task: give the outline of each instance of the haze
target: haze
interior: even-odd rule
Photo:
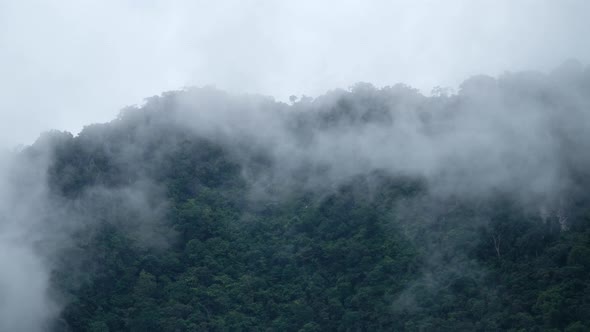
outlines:
[[[590,47],[582,40],[590,34],[590,26],[587,21],[590,3],[582,0],[550,1],[321,1],[214,1],[63,1],[57,2],[0,0],[0,147],[29,144],[43,131],[53,128],[77,132],[86,124],[111,120],[124,105],[141,104],[145,97],[189,85],[201,86],[210,84],[231,92],[264,94],[286,101],[290,95],[318,95],[332,88],[345,88],[356,82],[365,81],[380,86],[402,82],[418,88],[427,95],[435,85],[456,88],[461,81],[474,74],[498,75],[507,70],[549,70],[569,58],[576,58],[586,65],[590,60]]]

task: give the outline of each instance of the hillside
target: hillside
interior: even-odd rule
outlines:
[[[125,108],[113,122],[88,126],[78,135],[56,131],[43,134],[36,143],[14,154],[6,165],[11,179],[4,179],[0,215],[18,243],[9,249],[32,257],[30,279],[13,280],[14,285],[40,281],[27,297],[15,291],[14,298],[44,304],[32,314],[31,325],[54,331],[339,331],[587,331],[590,324],[590,70],[569,62],[548,75],[534,72],[509,73],[497,78],[477,76],[465,81],[458,93],[426,96],[405,85],[380,88],[365,83],[287,104],[263,96],[236,96],[211,88],[191,88],[146,99],[145,105]]]

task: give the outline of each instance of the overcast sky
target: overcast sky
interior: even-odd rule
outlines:
[[[141,104],[145,97],[189,85],[212,85],[234,92],[262,93],[285,101],[290,94],[315,96],[333,88],[345,88],[358,81],[366,81],[381,86],[404,82],[428,93],[436,85],[455,87],[469,75],[482,73],[496,76],[507,70],[537,69],[547,71],[569,58],[576,58],[586,64],[590,63],[590,0],[396,1],[270,1],[167,1],[81,0],[59,1],[0,0],[0,146],[31,143],[41,131],[53,128],[77,132],[86,124],[111,120],[125,105]]]

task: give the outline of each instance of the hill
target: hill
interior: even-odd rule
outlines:
[[[36,143],[5,159],[0,214],[10,239],[3,242],[6,252],[31,262],[6,283],[17,289],[4,300],[19,302],[32,318],[0,326],[13,330],[96,331],[544,331],[583,331],[590,328],[590,135],[590,70],[569,62],[550,74],[530,72],[506,74],[497,79],[479,75],[464,82],[458,94],[438,93],[428,97],[405,85],[380,88],[365,83],[287,104],[263,96],[236,96],[211,88],[191,88],[148,98],[143,106],[125,108],[113,122],[88,126],[78,135],[56,131],[43,134]]]

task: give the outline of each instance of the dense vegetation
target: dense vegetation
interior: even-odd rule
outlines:
[[[464,188],[433,193],[434,180],[403,168],[365,167],[333,173],[340,166],[306,159],[299,164],[289,159],[290,168],[284,166],[270,147],[235,127],[228,132],[184,125],[192,121],[180,100],[195,93],[198,101],[212,94],[202,108],[246,107],[271,108],[286,125],[284,129],[298,146],[313,146],[318,133],[392,125],[403,111],[416,112],[422,122],[436,122],[437,117],[461,108],[474,108],[489,104],[490,84],[498,87],[503,104],[523,108],[515,99],[524,95],[527,105],[536,100],[544,109],[586,113],[590,90],[589,70],[538,78],[527,73],[510,76],[498,81],[480,77],[466,83],[460,94],[425,97],[404,86],[380,89],[361,84],[349,91],[337,91],[315,100],[302,99],[291,106],[263,99],[241,99],[208,89],[180,91],[149,99],[144,107],[125,109],[119,118],[108,124],[87,126],[79,136],[56,132],[47,134],[21,153],[29,160],[42,160],[48,151],[47,181],[51,201],[62,206],[83,225],[72,230],[71,244],[61,247],[53,259],[52,292],[66,305],[52,328],[57,331],[406,331],[587,331],[590,327],[590,199],[586,159],[587,133],[567,125],[552,133],[560,141],[559,189],[536,196],[529,191],[497,184],[467,195]],[[510,178],[525,188],[529,178]],[[560,90],[546,82],[560,83]]]

